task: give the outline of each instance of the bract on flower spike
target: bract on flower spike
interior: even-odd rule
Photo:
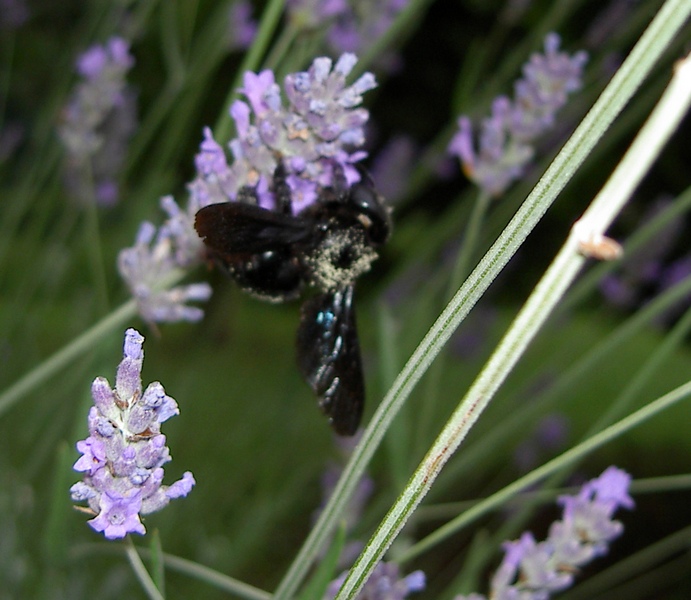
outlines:
[[[144,357],[142,347],[144,339],[135,329],[127,329],[125,336],[123,358],[118,367],[114,389],[103,376],[96,378],[92,385],[93,406],[88,415],[89,436],[76,444],[82,455],[73,466],[75,470],[84,473],[84,479],[71,487],[71,497],[76,502],[87,502],[90,514],[95,516],[88,523],[96,532],[101,532],[109,539],[121,538],[130,533],[144,534],[146,530],[139,517],[165,508],[171,499],[186,496],[196,484],[191,472],[185,472],[181,479],[170,485],[162,485],[164,473],[163,465],[171,460],[165,437],[160,431],[161,424],[169,418],[179,414],[177,403],[166,392],[159,382],[152,383],[142,391],[141,372]]]

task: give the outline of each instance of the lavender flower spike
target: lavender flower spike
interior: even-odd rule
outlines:
[[[237,137],[227,144],[234,160],[227,160],[225,149],[214,139],[212,131],[207,128],[196,159],[197,176],[190,186],[191,202],[200,208],[210,204],[237,200],[239,191],[246,187],[253,188],[259,205],[268,209],[276,208],[271,184],[278,157],[282,159],[287,172],[287,182],[291,190],[294,212],[298,213],[315,201],[321,188],[333,185],[335,169],[342,171],[349,185],[359,181],[360,175],[355,164],[367,155],[360,149],[364,142],[364,126],[369,116],[368,111],[360,106],[363,94],[377,85],[374,76],[367,72],[348,86],[346,80],[358,60],[354,54],[344,53],[335,63],[328,57],[317,57],[307,71],[287,75],[281,88],[270,70],[245,73],[241,90],[247,101],[237,100],[229,110],[236,124]]]
[[[171,197],[165,197],[161,202],[171,216],[158,231],[152,223],[144,222],[140,227],[134,246],[121,250],[118,256],[118,270],[128,286],[137,303],[139,312],[143,319],[150,323],[156,322],[197,321],[202,318],[203,312],[200,308],[186,305],[190,301],[205,301],[212,295],[211,287],[206,283],[198,283],[170,288],[170,282],[178,270],[188,268],[197,262],[201,262],[202,252],[202,243],[194,231],[189,215],[180,210]]]
[[[620,522],[612,520],[613,513],[620,507],[631,509],[635,504],[627,492],[632,477],[616,467],[610,467],[596,479],[587,482],[576,496],[561,496],[558,501],[564,508],[562,520],[554,522],[545,541],[537,542],[531,533],[525,532],[519,540],[505,543],[504,548],[506,553],[502,563],[492,579],[489,597],[495,599],[547,600],[551,594],[571,586],[578,569],[593,559],[606,553],[610,542],[622,533],[623,527]],[[458,596],[453,600],[484,600],[484,596],[476,594]]]
[[[78,58],[76,68],[81,78],[68,103],[62,111],[59,135],[67,153],[66,176],[67,186],[74,195],[85,202],[90,198],[90,191],[81,180],[80,170],[88,163],[95,183],[96,200],[103,205],[111,205],[118,200],[117,178],[124,163],[128,142],[134,132],[136,124],[136,93],[127,85],[126,76],[134,64],[134,59],[130,53],[129,42],[122,38],[112,36],[105,45],[92,45]]]
[[[449,153],[459,157],[464,173],[485,192],[493,196],[500,196],[511,183],[523,175],[534,154],[533,143],[538,137],[553,126],[556,113],[566,103],[568,94],[580,88],[583,67],[587,60],[586,52],[578,52],[571,56],[559,51],[560,39],[556,32],[546,35],[543,54],[534,54],[523,68],[523,78],[515,83],[513,101],[503,96],[496,98],[493,104],[491,116],[482,121],[477,139],[473,136],[473,126],[468,116],[461,116],[458,121],[459,131],[452,139],[448,147]]]
[[[167,394],[159,382],[152,383],[142,392],[141,373],[143,361],[143,336],[134,329],[128,329],[125,334],[124,356],[117,370],[115,389],[102,377],[96,378],[92,385],[93,406],[90,410],[88,419],[89,437],[77,443],[77,448],[83,455],[75,462],[74,469],[84,473],[84,479],[71,487],[71,497],[76,502],[86,501],[89,507],[86,511],[96,516],[88,522],[95,531],[101,532],[109,539],[119,539],[130,533],[145,534],[145,529],[139,516],[161,510],[172,499],[188,495],[195,483],[191,472],[186,472],[181,479],[169,486],[162,484],[164,472],[162,466],[171,459],[165,436],[160,433],[160,425],[169,418],[180,413],[176,401]]]

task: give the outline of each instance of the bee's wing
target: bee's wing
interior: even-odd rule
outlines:
[[[302,218],[265,209],[256,205],[247,204],[240,202],[228,202],[208,205],[197,212],[195,219],[195,229],[207,246],[216,254],[227,257],[238,254],[257,254],[274,250],[280,250],[308,239],[312,232],[309,222]]]
[[[301,320],[297,337],[297,353],[300,370],[319,398],[320,406],[329,419],[334,430],[340,435],[353,435],[359,426],[363,411],[365,390],[353,302],[353,286],[349,285],[331,292],[318,295],[304,302],[301,312]]]

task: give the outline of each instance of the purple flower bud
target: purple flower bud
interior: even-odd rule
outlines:
[[[70,488],[70,492],[72,500],[76,502],[84,502],[89,500],[97,495],[97,491],[83,482],[77,482]]]
[[[97,531],[103,532],[108,539],[120,538],[129,533],[146,533],[138,514],[147,514],[163,508],[171,499],[187,495],[194,484],[194,478],[188,473],[170,487],[161,484],[165,473],[161,467],[171,460],[165,436],[159,433],[161,423],[179,412],[175,400],[166,395],[162,385],[157,382],[150,384],[142,396],[140,375],[144,356],[142,346],[144,339],[135,329],[128,329],[125,336],[123,358],[117,370],[116,385],[119,391],[107,390],[108,382],[103,378],[97,378],[92,387],[95,405],[90,409],[88,422],[90,437],[77,443],[77,448],[83,455],[75,462],[74,469],[84,473],[84,480],[70,488],[73,500],[87,502],[97,516],[88,523]]]
[[[166,489],[166,494],[168,498],[173,499],[186,496],[192,489],[196,482],[191,472],[184,472],[183,478],[174,483]]]
[[[92,475],[106,464],[106,451],[105,444],[100,440],[89,436],[86,440],[80,441],[76,444],[77,450],[83,454],[75,463],[73,467],[75,471],[82,471],[86,472],[90,475]]]
[[[126,331],[124,347],[124,357],[119,366],[117,371],[116,382],[116,391],[119,401],[131,404],[136,394],[137,398],[141,393],[141,372],[143,360],[143,355],[142,346],[144,339],[136,330],[131,328]]]

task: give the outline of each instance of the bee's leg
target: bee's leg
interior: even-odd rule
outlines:
[[[332,187],[339,201],[343,202],[348,198],[349,188],[343,167],[340,163],[333,159],[332,166],[332,171],[333,175],[332,180]]]
[[[247,185],[240,188],[237,193],[236,197],[236,201],[247,204],[255,205],[259,204],[257,193],[255,188]]]
[[[276,200],[276,206],[278,211],[284,214],[292,214],[292,194],[291,189],[287,182],[287,172],[283,161],[279,159],[274,171],[273,182],[273,189]]]

